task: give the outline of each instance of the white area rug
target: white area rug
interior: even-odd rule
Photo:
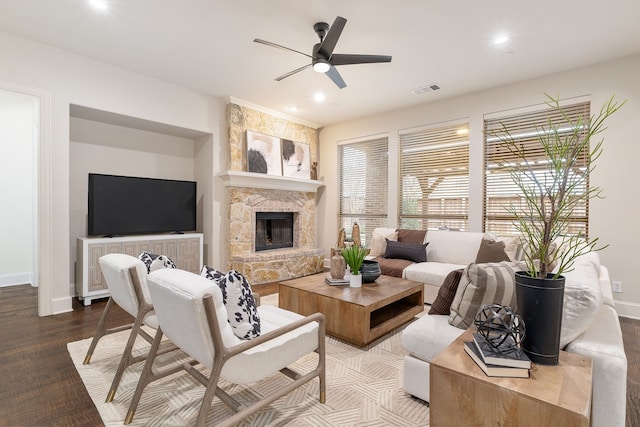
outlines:
[[[401,345],[400,330],[364,348],[358,348],[327,336],[326,347],[327,393],[326,405],[318,402],[318,379],[314,380],[274,402],[249,418],[242,426],[428,426],[428,408],[424,403],[409,396],[402,389],[402,363],[405,352]],[[124,419],[144,362],[131,366],[126,370],[113,402],[104,402],[129,332],[125,331],[101,338],[89,365],[81,365],[91,339],[69,343],[67,347],[73,361],[103,421],[106,426],[121,426]],[[182,372],[151,383],[144,391],[132,425],[181,426],[194,424],[204,390],[189,374]],[[256,396],[278,387],[289,380],[280,373],[248,387],[221,383],[223,388],[239,400],[254,400]],[[212,426],[232,413],[218,398],[214,398],[208,421]],[[317,364],[317,355],[308,355],[299,360],[294,367],[304,372]],[[262,304],[277,305],[277,295],[262,297]],[[146,351],[150,345],[140,338],[136,344],[136,351]],[[163,355],[165,359],[176,360],[182,357],[175,354]]]

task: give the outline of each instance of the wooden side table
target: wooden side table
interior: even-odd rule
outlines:
[[[534,427],[554,425],[566,427],[575,426],[589,427],[590,423],[592,385],[592,359],[566,352],[561,351],[558,366],[531,365],[530,378],[514,378],[488,377],[483,372],[467,354],[463,349],[464,341],[472,341],[470,329],[430,361],[430,427],[455,426],[529,426]]]

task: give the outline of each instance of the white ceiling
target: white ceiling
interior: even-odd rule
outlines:
[[[640,0],[540,0],[536,1],[514,0],[457,1],[449,0],[323,0],[311,2],[296,0],[108,0],[108,12],[97,12],[84,0],[0,0],[0,29],[153,77],[217,96],[231,96],[319,124],[325,125],[520,81],[640,52]],[[254,43],[253,38],[261,38],[308,54],[318,39],[312,28],[317,21],[332,23],[338,14],[348,21],[334,52],[393,55],[391,64],[352,65],[337,67],[348,86],[340,91],[328,78],[309,69],[278,82],[274,78],[308,63],[307,58],[294,53]],[[441,87],[440,91],[414,95],[413,89],[435,83]],[[491,40],[499,33],[507,33],[511,38],[505,45],[495,46]],[[327,98],[321,105],[312,99],[316,92],[323,92]],[[285,109],[293,104],[300,109],[295,113]]]

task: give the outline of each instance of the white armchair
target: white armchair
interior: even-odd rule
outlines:
[[[124,254],[115,253],[102,256],[99,260],[99,264],[111,295],[99,321],[97,328],[86,355],[83,364],[89,364],[94,351],[100,339],[106,335],[124,330],[131,329],[130,335],[123,353],[106,400],[107,403],[113,400],[124,371],[130,365],[145,359],[146,355],[133,356],[131,352],[136,339],[139,335],[151,343],[153,338],[140,327],[145,324],[156,330],[157,322],[153,309],[146,282],[147,270],[145,264],[137,258]],[[109,329],[106,328],[106,319],[113,308],[116,304],[136,319],[133,323]]]
[[[204,426],[214,395],[219,398],[236,413],[225,420],[221,425],[232,425],[316,377],[319,377],[319,401],[325,403],[325,326],[323,314],[317,313],[306,317],[272,306],[258,306],[262,333],[259,337],[249,340],[243,340],[235,336],[227,319],[227,314],[219,287],[214,283],[201,276],[183,270],[167,269],[153,272],[147,277],[149,290],[153,300],[159,326],[124,423],[131,423],[143,391],[150,382],[183,369],[206,387],[196,424]],[[242,405],[217,385],[220,378],[236,384],[248,384],[256,382],[280,371],[293,380],[285,386],[249,405]],[[153,364],[163,334],[180,349],[195,360],[177,365],[160,367],[155,371]],[[302,375],[287,367],[303,356],[313,352],[318,354],[317,367]],[[211,371],[209,379],[192,366],[200,363]]]

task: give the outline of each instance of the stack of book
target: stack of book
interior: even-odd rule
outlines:
[[[335,279],[329,276],[328,275],[325,279],[325,282],[330,285],[349,285],[349,279]]]
[[[467,353],[483,371],[487,376],[496,377],[509,377],[528,378],[531,365],[531,361],[521,349],[515,346],[513,339],[509,337],[497,348],[493,347],[486,338],[478,333],[473,333],[473,341],[464,342],[464,348]]]

